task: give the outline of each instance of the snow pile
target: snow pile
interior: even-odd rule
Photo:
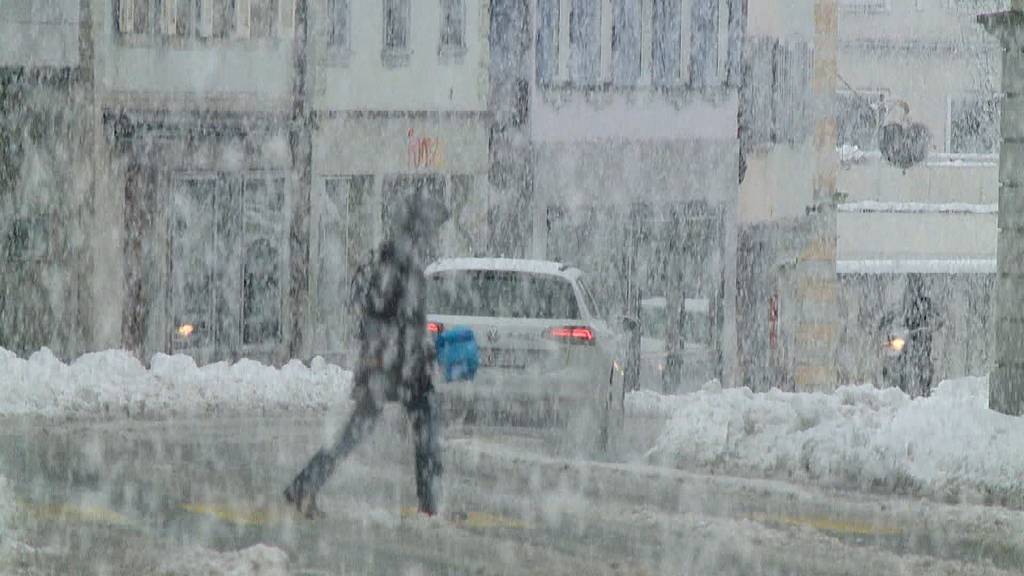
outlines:
[[[288,576],[288,557],[285,552],[277,548],[261,544],[237,551],[220,552],[204,549],[190,550],[188,554],[182,554],[160,568],[157,572],[162,576],[169,576],[201,574],[212,576]]]
[[[351,384],[351,373],[316,357],[308,367],[294,360],[279,369],[245,359],[231,365],[221,362],[198,368],[190,356],[154,355],[151,369],[146,369],[131,353],[115,350],[83,355],[69,364],[64,364],[45,348],[24,359],[0,347],[0,415],[35,415],[63,417],[89,416],[95,414],[137,416],[197,414],[227,412],[259,412],[298,409],[327,409],[348,401]]]
[[[666,425],[646,456],[653,462],[678,467],[808,480],[828,485],[897,489],[948,497],[962,497],[981,500],[1024,497],[1024,418],[1011,417],[988,410],[988,381],[983,378],[967,378],[942,382],[929,398],[912,399],[897,389],[877,389],[869,385],[842,387],[835,394],[772,392],[756,394],[745,388],[727,389],[712,385],[697,393],[678,396],[663,396],[647,391],[631,394],[626,401],[630,415],[666,418]]]

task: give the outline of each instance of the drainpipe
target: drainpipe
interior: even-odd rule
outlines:
[[[794,370],[794,383],[796,391],[832,391],[836,386],[835,356],[838,333],[838,289],[836,273],[836,221],[835,196],[837,184],[838,158],[835,147],[836,129],[833,107],[836,84],[838,34],[837,0],[815,0],[813,4],[814,27],[811,93],[813,116],[814,175],[813,202],[807,209],[805,232],[795,267],[798,323],[795,339],[796,364]]]
[[[989,409],[1006,414],[1019,416],[1024,414],[1024,0],[1013,0],[1010,11],[979,16],[978,21],[1001,42],[1003,49],[1002,88],[1004,95],[1001,105],[1001,138],[999,178],[997,268],[997,299],[995,325],[995,366],[990,376]]]

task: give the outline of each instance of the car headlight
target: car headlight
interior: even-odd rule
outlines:
[[[901,352],[905,346],[906,342],[903,338],[899,337],[893,337],[888,340],[887,347],[896,352]]]

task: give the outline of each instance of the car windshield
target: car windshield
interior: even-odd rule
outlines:
[[[559,276],[499,271],[464,270],[439,273],[430,276],[428,284],[428,312],[432,314],[493,317],[554,319],[575,319],[579,317],[579,310],[572,284]]]

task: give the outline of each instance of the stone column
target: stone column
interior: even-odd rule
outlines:
[[[836,133],[833,105],[836,88],[838,29],[836,0],[815,0],[811,98],[813,114],[814,173],[813,202],[807,209],[806,227],[803,236],[804,244],[798,256],[795,268],[797,289],[798,323],[794,341],[795,351],[794,383],[796,391],[832,391],[836,385],[835,354],[838,334],[836,258],[836,226],[835,197],[838,166],[838,158],[835,147]]]
[[[1014,0],[1010,11],[979,16],[979,22],[1002,43],[1003,47],[1001,137],[999,180],[997,268],[997,299],[995,325],[995,366],[990,376],[990,409],[1017,416],[1024,414],[1024,0]]]

